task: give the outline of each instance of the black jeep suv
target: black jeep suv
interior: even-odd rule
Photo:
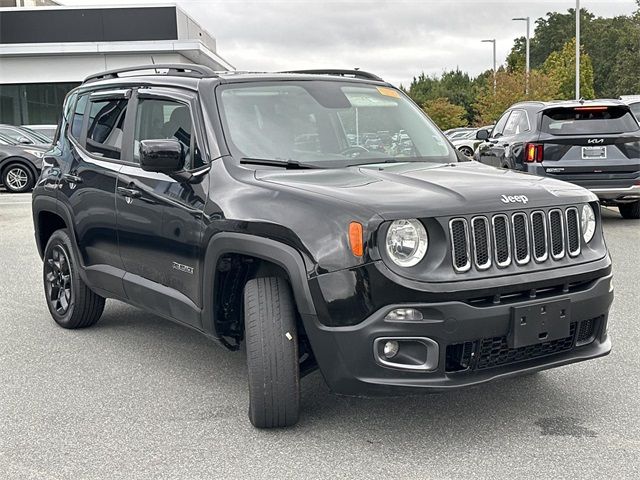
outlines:
[[[157,65],[130,71],[112,71],[91,77],[67,96],[59,132],[32,197],[37,246],[42,257],[46,300],[54,320],[64,328],[88,327],[99,321],[106,298],[116,298],[195,329],[234,351],[246,345],[251,422],[260,428],[293,425],[298,419],[300,378],[318,367],[332,391],[345,394],[451,389],[603,356],[611,350],[606,325],[612,299],[611,264],[604,240],[596,195],[575,185],[464,161],[424,113],[399,90],[366,72],[217,73],[196,65]],[[368,150],[361,141],[376,135],[376,150]]]
[[[484,141],[476,149],[475,160],[498,167],[514,169],[571,182],[587,188],[596,194],[604,205],[617,206],[624,219],[640,219],[640,128],[628,105],[617,100],[594,100],[589,101],[529,102],[515,104],[502,115],[491,132],[479,131],[476,138]]]

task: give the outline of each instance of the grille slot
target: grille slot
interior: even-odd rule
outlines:
[[[557,209],[549,211],[550,240],[552,257],[557,260],[563,258],[565,254],[565,237],[564,233],[562,212]]]
[[[567,228],[567,247],[569,255],[572,257],[579,255],[581,250],[579,217],[576,207],[572,207],[567,209],[565,213]]]
[[[469,244],[468,225],[466,219],[452,219],[449,225],[451,240],[453,261],[455,270],[459,272],[465,272],[469,270],[471,266]]]
[[[496,264],[500,267],[507,267],[511,262],[511,245],[510,238],[509,223],[506,215],[500,214],[493,217],[492,221],[493,223],[493,231],[495,250],[495,256]]]
[[[538,262],[542,262],[546,261],[548,257],[547,236],[547,230],[544,212],[540,211],[536,211],[531,214],[532,235],[533,245],[533,253],[534,259]]]
[[[517,213],[512,216],[512,220],[514,243],[514,256],[517,263],[521,265],[528,263],[530,259],[529,248],[529,233],[527,216],[523,213]]]
[[[476,267],[480,270],[485,270],[491,266],[490,241],[489,221],[484,217],[476,217],[472,219],[472,232],[474,248],[474,259]]]

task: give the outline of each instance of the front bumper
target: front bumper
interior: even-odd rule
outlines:
[[[477,306],[461,301],[453,301],[391,305],[381,308],[357,325],[334,327],[323,325],[314,317],[304,317],[305,326],[319,367],[329,387],[336,393],[351,395],[397,393],[425,390],[438,391],[479,384],[496,379],[555,367],[606,355],[611,351],[611,344],[606,332],[608,314],[613,298],[610,272],[585,284],[576,290],[548,297]],[[504,350],[505,340],[511,328],[512,309],[561,299],[570,302],[571,338],[565,338],[562,344],[546,345],[519,352]],[[427,338],[437,343],[437,361],[430,371],[410,371],[382,365],[373,350],[377,338]],[[424,313],[424,320],[419,322],[386,321],[385,316],[390,310],[400,307],[413,307]],[[468,344],[474,353],[467,368],[459,369],[450,358],[458,346]],[[582,322],[592,320],[592,329],[588,337],[584,337]]]

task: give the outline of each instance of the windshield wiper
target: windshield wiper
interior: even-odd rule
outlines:
[[[263,165],[268,166],[273,166],[280,167],[288,169],[306,169],[319,168],[315,166],[310,164],[302,163],[298,161],[289,159],[287,160],[267,159],[257,158],[243,157],[240,161],[241,164]]]

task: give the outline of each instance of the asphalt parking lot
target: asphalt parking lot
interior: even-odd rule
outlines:
[[[318,372],[302,380],[302,421],[294,429],[262,432],[252,428],[247,418],[248,403],[246,371],[242,354],[227,352],[190,330],[115,301],[109,301],[101,321],[92,329],[69,331],[56,327],[48,312],[42,292],[41,263],[34,244],[29,195],[0,194],[0,428],[0,477],[45,479],[172,478],[608,478],[640,478],[640,288],[640,221],[623,221],[615,210],[604,210],[606,238],[614,260],[616,298],[609,323],[615,349],[608,357],[530,376],[445,394],[375,399],[337,397],[329,392]]]

